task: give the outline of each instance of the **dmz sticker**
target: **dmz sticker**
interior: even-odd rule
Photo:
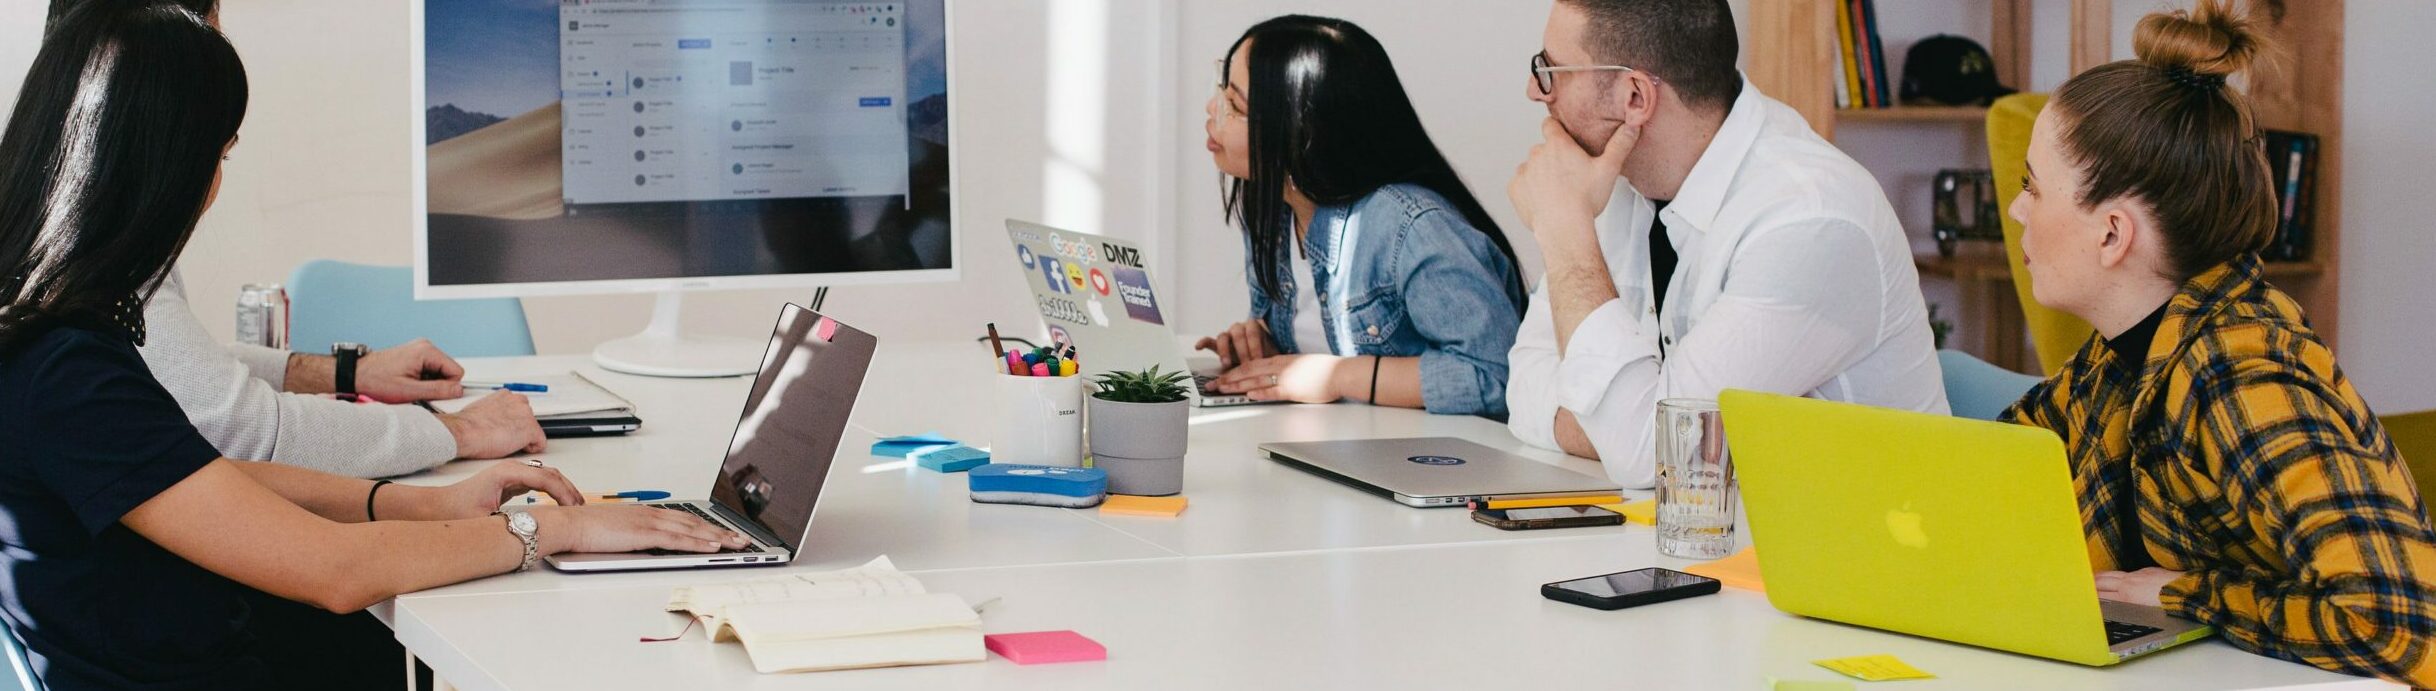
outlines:
[[[1412,463],[1435,466],[1452,466],[1466,464],[1465,460],[1453,457],[1431,455],[1411,456],[1407,460]]]
[[[1113,272],[1117,295],[1122,301],[1129,316],[1135,320],[1152,324],[1165,325],[1145,270],[1131,268],[1115,268]]]

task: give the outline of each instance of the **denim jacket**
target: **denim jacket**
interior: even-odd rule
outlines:
[[[1281,352],[1419,358],[1424,406],[1429,412],[1504,418],[1507,356],[1516,336],[1525,295],[1521,279],[1492,241],[1438,195],[1416,184],[1384,185],[1352,205],[1320,207],[1315,214],[1300,246],[1311,265],[1328,344],[1296,344],[1294,330],[1300,277],[1292,274],[1289,247],[1266,259],[1276,265],[1282,294],[1273,299],[1258,287],[1247,235],[1247,272],[1252,318],[1262,320]]]

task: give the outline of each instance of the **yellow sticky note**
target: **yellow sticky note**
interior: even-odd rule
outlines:
[[[1696,575],[1717,579],[1725,586],[1765,593],[1764,580],[1753,548],[1747,547],[1725,558],[1687,567],[1683,571]]]
[[[1844,681],[1789,680],[1768,677],[1770,691],[1851,691],[1855,688],[1852,683]]]
[[[1597,506],[1622,514],[1628,522],[1646,525],[1654,525],[1655,521],[1656,501],[1652,499],[1639,500],[1608,504],[1602,504]]]
[[[1187,499],[1182,495],[1155,497],[1110,494],[1100,506],[1100,512],[1104,514],[1158,517],[1176,517],[1187,507]]]
[[[1868,681],[1885,681],[1935,678],[1935,676],[1911,666],[1890,655],[1882,654],[1813,661],[1818,665],[1848,676]]]

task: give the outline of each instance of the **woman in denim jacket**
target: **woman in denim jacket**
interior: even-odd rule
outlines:
[[[1378,41],[1350,22],[1288,15],[1251,27],[1219,64],[1219,86],[1208,107],[1208,149],[1230,181],[1226,199],[1230,217],[1245,233],[1252,317],[1197,345],[1217,353],[1228,370],[1215,384],[1219,391],[1244,393],[1257,400],[1312,402],[1354,401],[1503,419],[1507,362],[1526,296],[1512,247],[1430,141]]]

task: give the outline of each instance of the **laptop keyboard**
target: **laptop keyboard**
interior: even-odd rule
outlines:
[[[2106,621],[2105,626],[2109,644],[2114,645],[2123,643],[2163,631],[2159,628],[2113,621]]]
[[[653,508],[684,511],[695,515],[715,526],[725,526],[722,522],[714,518],[698,506],[690,503],[679,504],[651,504]],[[725,548],[713,554],[764,553],[758,544],[748,542],[743,548]],[[639,553],[657,556],[680,555],[697,555],[705,553],[688,552],[660,549],[649,549]]]

